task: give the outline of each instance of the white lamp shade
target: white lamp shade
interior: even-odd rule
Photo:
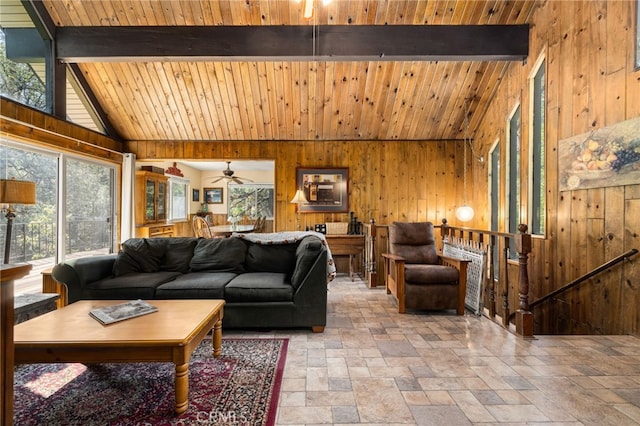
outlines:
[[[36,204],[36,187],[34,182],[24,181],[12,179],[0,179],[0,204],[16,204],[20,205],[27,204]]]
[[[466,222],[471,220],[474,216],[474,211],[472,207],[465,205],[462,206],[457,208],[455,214],[456,218],[462,222]]]
[[[300,189],[296,191],[296,192],[290,203],[297,204],[308,203],[308,200],[307,200],[303,190]]]

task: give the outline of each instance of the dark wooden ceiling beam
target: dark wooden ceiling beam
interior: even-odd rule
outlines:
[[[322,61],[449,61],[457,60],[484,61],[524,60],[528,54],[529,27],[525,25],[434,25],[430,26],[408,25],[380,26],[330,25],[326,26],[192,26],[138,27],[115,26],[107,27],[58,27],[56,36],[57,58],[68,63],[99,62],[213,60],[236,61],[288,60],[299,61],[315,60]]]

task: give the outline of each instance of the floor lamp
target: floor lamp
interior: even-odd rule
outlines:
[[[13,221],[16,216],[15,212],[14,205],[36,204],[36,188],[34,182],[16,180],[14,179],[0,179],[0,205],[3,205],[2,210],[5,214],[7,220],[7,224],[5,238],[4,265],[9,263]]]
[[[308,203],[308,201],[302,189],[298,189],[290,203],[295,204],[297,217],[297,230],[300,230],[300,208],[299,204]]]

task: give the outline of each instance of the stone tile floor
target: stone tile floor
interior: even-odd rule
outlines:
[[[538,336],[533,340],[523,340],[488,320],[469,313],[463,316],[452,314],[398,314],[391,298],[383,289],[368,289],[364,282],[340,276],[330,284],[327,326],[323,334],[315,334],[305,330],[264,332],[261,337],[286,337],[290,339],[277,416],[277,425],[356,424],[379,425],[594,425],[640,425],[640,339],[629,336]],[[231,336],[244,333],[231,331],[225,334]]]

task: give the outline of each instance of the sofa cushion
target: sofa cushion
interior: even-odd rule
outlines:
[[[286,274],[282,273],[256,272],[254,273],[246,273],[239,275],[229,282],[225,288],[225,300],[230,303],[239,302],[271,302],[292,301],[294,290],[290,283],[286,280]]]
[[[248,272],[270,272],[283,273],[291,275],[296,263],[296,254],[297,244],[273,244],[267,245],[247,242],[248,247],[245,266]]]
[[[122,243],[122,247],[114,264],[113,274],[117,276],[128,274],[132,272],[158,272],[165,252],[166,244],[166,239],[160,239],[157,240],[141,238],[132,238]]]
[[[161,270],[168,271],[175,271],[183,273],[189,272],[190,267],[190,263],[194,253],[194,250],[198,242],[198,239],[192,238],[166,238],[166,247],[160,267]]]
[[[193,256],[190,263],[190,270],[195,272],[200,271],[209,271],[228,272],[243,273],[245,270],[244,265],[247,247],[243,242],[235,238],[218,238],[214,239],[200,239],[195,247]]]
[[[304,238],[300,241],[296,250],[296,263],[294,271],[291,278],[291,282],[294,288],[298,288],[306,276],[317,259],[319,254],[322,250],[322,240],[314,236],[309,236]]]
[[[136,272],[114,277],[110,277],[95,281],[87,284],[83,290],[83,294],[84,298],[109,299],[132,299],[136,298],[147,299],[153,299],[155,294],[156,287],[162,284],[172,280],[181,275],[179,272],[172,272],[163,271],[151,273],[141,272]]]
[[[238,275],[230,272],[190,272],[157,287],[155,295],[157,299],[224,299],[224,293],[225,285]]]

